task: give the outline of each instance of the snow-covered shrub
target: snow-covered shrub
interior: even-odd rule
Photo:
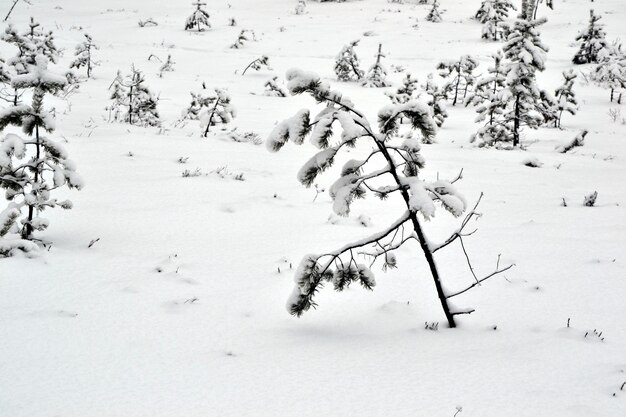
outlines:
[[[452,104],[454,107],[462,94],[464,100],[476,81],[476,77],[472,72],[477,68],[479,64],[478,60],[474,57],[470,55],[463,55],[457,60],[452,60],[442,61],[438,64],[437,68],[441,77],[448,81],[442,87],[448,98],[452,100]]]
[[[225,89],[216,88],[210,92],[191,93],[192,99],[189,107],[183,111],[182,119],[200,120],[200,127],[202,132],[202,136],[206,137],[209,133],[210,127],[220,124],[229,124],[236,115],[236,111],[231,102],[231,97]]]
[[[584,206],[591,207],[595,206],[595,205],[597,199],[598,193],[599,192],[595,191],[594,192],[584,197],[583,204]]]
[[[93,59],[92,52],[94,50],[99,50],[98,46],[94,43],[92,38],[89,34],[85,33],[85,40],[77,45],[75,49],[75,54],[76,58],[70,63],[70,68],[80,69],[81,67],[85,67],[87,74],[87,78],[91,78],[91,73],[94,66],[99,65],[99,63]]]
[[[113,91],[110,98],[114,102],[107,108],[111,119],[126,123],[144,126],[160,126],[159,114],[157,110],[158,97],[157,99],[145,84],[145,79],[143,73],[132,66],[130,75],[123,76],[119,70],[117,75],[109,89]]]
[[[562,153],[566,153],[575,148],[583,146],[585,138],[588,133],[588,130],[583,130],[570,142],[567,144],[562,146],[558,146],[556,149],[557,152]]]
[[[375,63],[370,67],[367,74],[360,83],[365,87],[371,87],[376,88],[387,87],[390,85],[387,80],[387,72],[386,68],[382,65],[381,60],[385,56],[382,52],[382,44],[379,44],[378,51],[376,55],[375,54],[376,59]]]
[[[358,45],[359,41],[358,38],[342,48],[342,49],[336,58],[334,70],[339,81],[348,81],[359,80],[364,77],[364,72],[359,68],[360,62],[354,48]]]
[[[437,0],[433,0],[433,4],[431,9],[425,18],[425,20],[430,22],[437,23],[442,21],[442,17],[441,16],[442,12],[439,9],[439,1]]]
[[[505,22],[508,17],[510,9],[517,10],[510,0],[485,0],[482,7],[477,13],[476,17],[483,23],[482,38],[496,41],[506,39],[510,30],[509,24]]]
[[[414,95],[416,93],[418,86],[418,79],[413,77],[410,73],[407,73],[403,79],[401,85],[397,88],[395,92],[386,92],[385,94],[389,97],[393,104],[403,104],[416,98]]]
[[[201,7],[207,5],[199,0],[192,4],[195,5],[196,9],[187,19],[185,25],[185,30],[191,30],[195,29],[199,32],[211,27],[209,20],[210,14]]]
[[[599,62],[591,75],[592,80],[599,85],[610,90],[610,101],[613,103],[615,91],[626,87],[626,56],[621,49],[621,44],[616,44],[608,47],[599,52]],[[620,105],[621,94],[617,100]]]
[[[578,50],[573,59],[573,64],[578,64],[597,63],[598,61],[600,51],[607,47],[606,35],[603,24],[599,23],[601,16],[595,15],[593,9],[591,9],[588,27],[577,35],[576,40],[580,45]]]
[[[165,72],[173,72],[174,70],[174,66],[176,63],[172,58],[170,54],[168,54],[166,61],[160,66],[158,75],[161,79],[162,78]]]
[[[265,96],[278,97],[288,97],[288,92],[285,87],[279,84],[278,78],[279,77],[275,76],[270,79],[265,83],[264,88],[265,86],[264,94]]]
[[[82,180],[75,170],[75,165],[68,157],[67,152],[61,144],[45,136],[45,132],[51,133],[55,128],[54,117],[44,109],[44,95],[63,89],[66,83],[65,77],[51,73],[47,68],[48,60],[42,55],[37,55],[35,65],[31,66],[28,73],[14,76],[11,82],[16,89],[32,90],[32,105],[19,105],[0,110],[0,132],[10,125],[21,127],[26,138],[15,134],[9,133],[0,138],[0,187],[6,190],[5,195],[10,204],[0,217],[0,240],[10,232],[16,232],[25,240],[33,239],[33,232],[45,230],[49,224],[48,220],[40,216],[42,211],[48,208],[60,207],[66,209],[73,208],[70,200],[59,201],[51,196],[52,191],[64,186],[79,189],[83,186]],[[0,252],[5,256],[11,254],[16,249],[26,250],[28,246],[15,241],[11,245],[2,240]]]
[[[556,89],[555,93],[557,117],[554,122],[556,127],[560,128],[562,115],[565,111],[575,116],[578,103],[575,97],[575,93],[573,91],[574,81],[577,77],[573,70],[569,70],[562,73],[564,80],[563,84]]]
[[[427,103],[430,109],[430,113],[438,127],[441,127],[448,116],[445,103],[447,96],[446,92],[435,83],[432,74],[428,74],[426,83],[423,87],[425,93],[430,96],[430,98]]]
[[[299,182],[308,187],[312,186],[318,176],[332,166],[342,150],[366,142],[371,148],[370,154],[362,159],[345,161],[339,177],[329,189],[334,213],[346,217],[354,200],[364,198],[368,192],[382,199],[397,197],[406,209],[396,221],[382,231],[334,251],[308,255],[303,258],[295,274],[295,286],[286,306],[291,314],[299,316],[316,305],[313,297],[327,281],[339,292],[356,282],[370,291],[377,284],[370,268],[377,260],[391,267],[397,266],[394,251],[410,241],[416,241],[426,257],[442,308],[450,327],[456,327],[455,315],[469,313],[474,310],[456,310],[448,300],[474,287],[475,283],[459,291],[444,289],[433,255],[436,251],[461,238],[463,226],[442,244],[436,245],[426,239],[421,221],[430,219],[436,214],[436,203],[457,218],[467,210],[467,204],[452,182],[443,180],[427,181],[419,177],[425,162],[420,152],[420,142],[415,139],[403,139],[397,136],[401,116],[410,119],[412,127],[427,138],[436,134],[436,124],[430,116],[429,107],[417,101],[385,106],[378,112],[378,128],[371,126],[364,114],[357,110],[353,103],[339,92],[333,90],[314,73],[293,69],[287,72],[288,87],[292,95],[308,93],[323,107],[314,118],[308,109],[301,110],[292,117],[278,124],[268,137],[266,144],[269,151],[277,152],[289,141],[300,146],[307,138],[319,151],[304,164],[297,175]],[[357,252],[366,252],[369,262],[359,262]],[[477,214],[472,209],[467,216],[464,224]],[[333,127],[336,123],[341,131],[334,134]]]
[[[245,44],[247,42],[250,40],[254,40],[255,36],[254,31],[247,29],[243,29],[238,36],[237,40],[231,45],[230,46],[231,49],[238,49],[242,48]]]

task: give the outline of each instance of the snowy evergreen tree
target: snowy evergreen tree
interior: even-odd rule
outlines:
[[[430,109],[430,113],[437,126],[441,127],[448,115],[445,102],[447,98],[447,93],[434,82],[432,74],[428,74],[426,83],[423,87],[426,94],[430,96],[430,98],[427,103]]]
[[[94,60],[92,55],[92,51],[100,48],[94,43],[92,38],[89,34],[85,33],[85,40],[76,46],[75,51],[75,60],[70,63],[70,68],[75,68],[80,69],[81,67],[85,67],[87,72],[87,78],[91,78],[92,67],[99,64]]]
[[[416,98],[414,95],[418,88],[418,78],[413,78],[411,74],[407,73],[403,79],[401,84],[395,92],[388,92],[385,94],[389,97],[393,104],[403,104],[415,99]]]
[[[61,145],[44,135],[44,132],[52,132],[55,128],[54,117],[44,109],[44,99],[46,94],[53,93],[64,87],[66,83],[65,77],[51,73],[47,68],[48,60],[42,55],[37,55],[35,65],[31,66],[28,73],[14,76],[11,82],[15,88],[32,90],[32,105],[17,105],[0,111],[0,132],[10,125],[21,127],[27,138],[8,133],[0,141],[0,187],[5,189],[9,206],[2,214],[1,236],[13,231],[19,232],[22,239],[33,240],[33,232],[44,230],[49,224],[48,220],[40,216],[42,211],[48,208],[61,207],[69,210],[73,205],[69,200],[59,201],[51,196],[51,191],[64,186],[80,189],[83,185],[82,180],[75,171],[75,164],[67,158],[67,153]],[[17,249],[25,247],[21,243],[17,242]]]
[[[441,13],[443,13],[439,11],[439,4],[438,0],[433,0],[433,4],[431,9],[425,18],[425,20],[430,22],[437,23],[442,21]]]
[[[542,89],[539,93],[539,99],[536,104],[536,108],[539,113],[543,119],[542,124],[550,127],[554,127],[558,118],[558,104],[555,98],[547,91]]]
[[[492,66],[488,67],[488,74],[477,81],[475,89],[468,96],[465,101],[465,106],[469,105],[476,106],[476,111],[478,115],[474,122],[479,123],[484,122],[483,126],[479,128],[477,132],[471,136],[470,142],[477,142],[481,146],[490,145],[499,141],[504,141],[511,136],[511,127],[508,121],[502,120],[502,116],[506,107],[507,103],[503,98],[503,93],[506,83],[506,70],[504,66],[504,58],[502,52],[499,50],[496,54],[492,55],[493,61]]]
[[[58,49],[54,42],[54,35],[52,31],[43,31],[40,24],[31,17],[29,24],[29,30],[22,35],[29,39],[32,44],[31,51],[33,62],[35,56],[41,54],[45,56],[51,63],[57,63],[60,54]]]
[[[486,0],[491,4],[483,20],[484,23],[482,31],[482,38],[496,41],[506,39],[510,31],[510,27],[506,22],[510,9],[516,10],[510,0]]]
[[[269,151],[277,152],[289,141],[300,146],[306,138],[320,151],[305,163],[298,173],[298,180],[307,187],[313,185],[318,176],[332,166],[343,148],[356,146],[364,142],[371,146],[370,155],[361,160],[349,160],[344,164],[339,177],[329,189],[335,215],[348,216],[353,201],[364,197],[368,191],[382,199],[397,197],[406,210],[387,228],[371,236],[322,255],[308,255],[303,258],[294,276],[295,286],[287,304],[288,313],[299,316],[316,305],[314,296],[326,282],[340,292],[356,282],[369,291],[377,284],[371,266],[380,261],[385,269],[397,267],[396,250],[411,240],[417,242],[427,261],[440,303],[449,326],[456,327],[455,315],[470,313],[474,310],[459,310],[450,304],[450,299],[474,287],[475,283],[458,291],[444,288],[433,254],[462,236],[463,225],[476,215],[474,210],[470,211],[460,229],[440,246],[430,242],[425,235],[422,222],[435,216],[437,203],[454,216],[459,217],[467,210],[467,203],[450,180],[427,181],[421,178],[421,171],[425,163],[417,138],[403,139],[397,136],[400,117],[411,119],[412,127],[426,137],[435,136],[436,126],[430,115],[428,107],[416,101],[383,107],[378,114],[378,129],[371,126],[364,114],[357,110],[350,100],[321,81],[316,74],[293,69],[287,72],[288,88],[292,94],[308,93],[324,107],[313,119],[308,109],[301,110],[294,116],[278,124],[265,142]],[[368,265],[359,261],[357,253],[368,254]],[[340,125],[341,134],[333,135],[333,124]],[[476,281],[483,281],[490,276]]]
[[[243,29],[238,36],[237,40],[229,47],[232,49],[239,49],[243,47],[247,41],[248,41],[255,38],[254,33],[253,31],[247,29]]]
[[[219,124],[226,124],[231,122],[236,115],[236,110],[232,105],[230,96],[226,90],[216,88],[213,95],[210,97],[209,106],[204,108],[204,109],[199,116],[201,123],[200,127],[201,127],[203,137],[207,137],[209,132],[210,127]]]
[[[339,81],[346,81],[359,80],[364,77],[364,72],[359,68],[360,62],[358,57],[354,49],[358,45],[359,41],[358,39],[343,47],[340,53],[337,55],[334,70]]]
[[[376,59],[375,63],[370,67],[367,74],[361,82],[364,87],[379,88],[383,87],[387,87],[390,85],[387,80],[387,72],[386,68],[382,65],[381,61],[385,56],[382,52],[382,44],[379,44],[377,54],[375,55]]]
[[[599,52],[607,47],[606,34],[603,26],[599,21],[602,16],[595,15],[593,9],[590,9],[590,15],[589,24],[586,30],[582,31],[577,35],[576,40],[580,45],[578,50],[573,59],[573,64],[578,64],[597,63]]]
[[[113,89],[110,99],[114,101],[108,108],[114,120],[142,126],[160,126],[159,114],[157,108],[158,98],[154,96],[145,84],[145,79],[143,73],[132,66],[130,75],[122,76],[121,72],[118,73],[110,88]]]
[[[507,68],[507,79],[506,88],[503,92],[505,101],[507,101],[507,108],[504,115],[507,123],[512,121],[512,138],[513,146],[517,146],[520,141],[520,132],[523,125],[532,128],[537,128],[543,121],[543,117],[539,112],[538,105],[541,101],[540,91],[536,83],[536,71],[544,71],[546,55],[548,48],[541,42],[538,27],[547,21],[544,19],[537,20],[518,20],[503,47],[504,56],[508,59]]]
[[[592,75],[593,80],[602,87],[610,89],[610,101],[613,102],[616,91],[626,87],[626,57],[624,53],[621,49],[621,45],[613,45],[602,50],[599,54],[600,63],[596,67]],[[616,101],[621,105],[621,93]]]
[[[274,97],[288,97],[288,92],[283,86],[279,84],[277,75],[267,81],[265,84],[265,88],[264,95]]]
[[[479,22],[484,24],[493,13],[494,5],[494,0],[483,0],[480,7],[474,15],[474,19],[478,20]]]
[[[577,77],[573,70],[569,70],[562,73],[564,80],[563,84],[558,88],[556,89],[555,94],[557,110],[557,117],[555,121],[555,127],[560,128],[562,116],[565,111],[572,115],[576,115],[578,103],[575,97],[575,93],[573,91],[574,82]]]
[[[185,30],[191,30],[195,29],[199,32],[211,27],[209,20],[210,14],[201,7],[207,5],[204,3],[198,0],[192,4],[197,8],[188,18],[185,24]]]
[[[476,82],[476,77],[472,72],[479,66],[479,61],[475,58],[469,55],[463,55],[459,60],[451,61],[443,61],[438,64],[437,68],[441,77],[447,80],[443,87],[443,89],[448,98],[452,100],[453,107],[462,96],[464,100],[468,93]]]

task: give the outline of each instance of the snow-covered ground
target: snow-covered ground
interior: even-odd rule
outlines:
[[[330,197],[302,187],[294,176],[313,151],[309,144],[269,154],[264,147],[201,136],[197,121],[178,128],[173,124],[201,84],[229,89],[238,114],[232,126],[266,137],[277,122],[314,103],[309,97],[278,98],[262,96],[264,81],[295,66],[316,72],[349,97],[374,122],[378,109],[390,102],[382,91],[334,81],[333,58],[344,44],[362,37],[357,51],[367,69],[380,42],[387,53],[386,64],[403,65],[423,83],[438,61],[470,53],[479,56],[484,72],[490,55],[502,45],[480,40],[481,25],[470,19],[481,1],[442,0],[443,23],[423,21],[430,7],[368,0],[338,4],[308,2],[306,15],[294,15],[295,0],[251,0],[209,1],[212,29],[203,33],[184,32],[184,21],[194,8],[187,1],[153,0],[33,0],[17,4],[10,21],[23,28],[31,15],[54,32],[65,53],[57,68],[67,67],[84,28],[100,46],[95,76],[66,100],[48,101],[57,108],[57,138],[62,138],[86,183],[84,191],[69,191],[75,209],[49,211],[50,227],[42,236],[54,243],[40,258],[0,258],[0,417],[158,416],[423,416],[496,417],[542,416],[618,417],[626,414],[626,350],[626,125],[610,120],[608,110],[625,108],[609,101],[607,91],[578,81],[579,115],[563,117],[564,130],[524,131],[525,152],[472,148],[467,139],[476,130],[474,109],[448,106],[449,116],[434,145],[424,145],[425,178],[453,178],[462,167],[464,179],[456,185],[471,202],[484,192],[478,232],[466,241],[479,273],[491,272],[498,257],[516,267],[455,300],[457,306],[477,308],[457,329],[447,329],[423,256],[414,245],[398,252],[399,268],[385,273],[376,268],[377,286],[372,293],[356,287],[339,294],[326,287],[318,296],[319,307],[296,319],[285,312],[294,269],[304,254],[334,249],[385,227],[399,215],[401,203],[370,198],[354,204],[351,217],[329,223]],[[556,10],[539,9],[548,19],[541,37],[550,48],[546,71],[538,76],[542,88],[555,90],[576,49],[573,37],[586,25],[590,6],[602,15],[610,39],[626,37],[623,0],[555,0]],[[105,122],[108,88],[118,69],[126,72],[132,64],[145,72],[148,86],[160,94],[161,130]],[[462,287],[472,279],[459,247],[436,256],[447,285]],[[443,213],[425,225],[432,240],[443,240],[459,222]],[[585,128],[590,130],[584,147],[563,155],[553,151]],[[269,55],[272,69],[240,74],[248,63],[263,54]],[[229,47],[243,28],[255,30],[257,39],[236,50]],[[159,63],[149,55],[176,60],[175,71],[158,78]],[[598,190],[597,207],[583,207],[583,196]],[[198,168],[206,175],[184,179],[181,172]],[[137,22],[152,16],[159,26],[139,28]],[[541,169],[522,165],[528,157],[541,160]],[[438,331],[425,330],[424,322],[443,322]],[[331,173],[318,182],[325,189],[334,179]],[[368,228],[356,220],[361,214],[372,218]],[[11,2],[0,3],[3,15]]]

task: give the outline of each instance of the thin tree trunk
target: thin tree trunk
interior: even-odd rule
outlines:
[[[220,100],[221,99],[217,98],[216,101],[215,105],[212,111],[208,121],[207,126],[203,135],[205,137],[207,137],[213,118]]]
[[[14,2],[6,16],[5,15],[4,21],[7,21],[13,10],[19,1],[20,0],[14,0]]]
[[[33,229],[31,223],[34,217],[34,207],[31,203],[28,206],[28,214],[27,221],[24,226],[22,230],[22,239],[30,239],[32,235]],[[41,151],[40,147],[39,126],[35,125],[36,156],[36,160],[34,178],[35,185],[39,180],[39,167],[40,151]],[[35,196],[37,193],[35,190],[34,192]]]
[[[519,144],[519,140],[520,118],[520,113],[519,98],[520,100],[519,93],[516,97],[515,108],[514,126],[513,133],[513,146],[517,146]]]

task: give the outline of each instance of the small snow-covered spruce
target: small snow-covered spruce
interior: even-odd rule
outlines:
[[[484,24],[493,13],[494,5],[494,0],[483,0],[479,8],[476,12],[473,18]]]
[[[387,92],[385,93],[390,99],[393,104],[402,104],[406,103],[411,100],[415,99],[414,95],[418,88],[418,79],[413,77],[410,73],[407,73],[403,79],[401,84],[395,92]]]
[[[252,69],[256,71],[262,70],[260,69],[264,67],[268,69],[270,69],[269,61],[269,57],[264,55],[258,58],[257,58],[248,64],[244,70],[243,69],[242,76],[243,74],[244,76],[248,69]]]
[[[199,0],[191,4],[197,7],[195,11],[189,16],[185,24],[185,30],[197,30],[198,32],[203,31],[207,28],[211,28],[209,21],[210,14],[201,7],[207,5]]]
[[[442,12],[440,11],[439,10],[439,2],[438,0],[434,0],[433,4],[431,9],[425,18],[425,20],[430,22],[437,23],[442,21],[442,17],[441,16]]]
[[[377,54],[375,55],[376,59],[375,63],[371,66],[366,75],[361,82],[362,86],[367,87],[376,88],[387,87],[390,85],[387,80],[387,72],[386,68],[382,65],[381,61],[385,56],[382,52],[382,44],[379,44]]]
[[[564,80],[562,85],[556,89],[555,93],[557,116],[554,122],[556,127],[560,129],[562,116],[565,111],[572,115],[576,114],[578,102],[575,97],[575,93],[573,91],[574,82],[577,77],[573,70],[569,70],[562,73]]]
[[[342,48],[342,49],[336,58],[334,70],[339,81],[348,81],[359,80],[363,78],[364,72],[359,68],[360,62],[355,50],[355,48],[361,40],[356,39]]]
[[[208,137],[210,127],[219,124],[226,124],[231,122],[236,115],[236,111],[231,102],[231,97],[225,89],[216,88],[213,95],[210,97],[209,106],[204,109],[200,114],[199,117],[201,123],[202,137]]]
[[[584,197],[583,204],[584,206],[591,207],[595,206],[595,205],[597,199],[598,193],[599,192],[595,191],[594,192]]]
[[[157,107],[158,100],[145,84],[145,79],[143,73],[132,66],[130,74],[124,77],[119,71],[110,88],[113,89],[110,99],[114,101],[108,108],[114,120],[136,125],[147,126],[159,126],[160,122]]]
[[[54,117],[44,109],[44,98],[46,94],[53,93],[63,88],[66,83],[65,77],[51,73],[47,68],[48,60],[42,55],[37,55],[35,66],[31,66],[28,73],[14,76],[11,82],[15,88],[32,90],[32,105],[17,105],[0,111],[0,132],[9,125],[20,126],[27,138],[9,133],[0,139],[0,187],[6,190],[6,198],[10,201],[8,209],[3,215],[1,228],[4,235],[13,230],[18,231],[22,239],[33,240],[33,232],[45,230],[49,223],[47,219],[40,217],[41,212],[47,208],[61,207],[67,209],[73,208],[69,200],[59,201],[51,196],[52,191],[64,186],[80,189],[84,183],[75,171],[75,166],[68,156],[62,145],[45,136],[44,132],[52,132],[55,128]],[[16,221],[23,216],[19,223]]]
[[[161,79],[162,78],[164,73],[167,72],[173,72],[174,70],[174,65],[177,63],[170,57],[172,56],[168,54],[166,61],[160,66],[158,75]]]
[[[600,51],[607,47],[606,35],[603,24],[599,23],[601,16],[594,14],[594,10],[591,8],[589,23],[588,27],[577,35],[576,40],[580,44],[578,52],[575,55],[572,61],[575,64],[580,64],[595,63],[599,62],[599,55]]]
[[[435,252],[466,236],[464,228],[471,219],[478,215],[474,208],[468,213],[460,227],[443,244],[432,244],[425,236],[422,221],[431,219],[435,214],[437,203],[457,218],[467,209],[465,200],[458,192],[452,181],[425,181],[418,176],[424,164],[417,138],[401,140],[396,134],[401,116],[410,119],[412,127],[424,136],[431,137],[435,135],[436,125],[430,116],[428,107],[416,101],[382,107],[378,114],[378,129],[374,128],[350,100],[321,81],[317,74],[295,69],[287,71],[288,87],[292,95],[307,93],[325,107],[312,119],[309,109],[302,109],[294,116],[278,124],[268,137],[266,144],[270,151],[277,152],[289,141],[300,146],[307,137],[314,146],[320,149],[298,172],[299,182],[308,187],[314,184],[317,176],[332,166],[339,152],[346,147],[354,147],[363,142],[368,142],[372,147],[369,156],[359,160],[350,160],[344,164],[340,176],[329,189],[335,214],[346,216],[354,199],[363,198],[368,191],[382,199],[395,195],[402,201],[406,211],[388,227],[380,232],[331,252],[305,256],[295,274],[295,286],[287,304],[288,311],[297,317],[316,305],[313,297],[327,281],[339,292],[356,282],[370,291],[376,284],[371,268],[378,260],[389,267],[395,267],[397,263],[394,251],[410,241],[417,242],[427,261],[440,303],[449,326],[456,327],[455,317],[460,314],[470,314],[473,309],[457,310],[450,303],[450,299],[464,293],[481,282],[509,268],[501,268],[459,291],[452,291],[444,288],[434,257]],[[333,126],[338,123],[341,133],[333,135]],[[369,264],[359,261],[358,254],[363,255]],[[386,184],[382,183],[385,178],[390,181]]]
[[[567,144],[562,146],[558,146],[556,149],[557,152],[562,153],[566,153],[575,148],[583,146],[585,138],[588,133],[588,130],[582,130],[572,141]]]
[[[552,94],[545,90],[541,89],[539,93],[539,99],[536,103],[536,109],[541,116],[542,120],[541,124],[548,127],[555,127],[558,116],[558,104],[555,98]]]
[[[430,113],[438,127],[441,127],[448,116],[445,103],[447,96],[446,92],[435,83],[432,74],[428,74],[426,83],[423,87],[426,94],[430,96],[430,98],[427,103],[430,109]]]
[[[41,24],[37,22],[31,16],[29,24],[29,30],[23,35],[30,40],[32,44],[31,50],[33,59],[35,55],[43,54],[51,63],[57,63],[60,53],[54,42],[54,35],[52,31],[44,31],[41,26]]]
[[[507,140],[511,135],[510,123],[501,117],[506,107],[507,103],[502,94],[505,87],[506,79],[505,69],[503,63],[503,53],[499,51],[492,55],[493,63],[488,69],[488,74],[477,81],[475,89],[468,95],[465,101],[466,106],[471,105],[476,107],[477,116],[475,122],[486,122],[483,126],[479,128],[477,132],[471,136],[470,142],[478,142],[479,146],[491,145],[496,142]]]
[[[469,55],[462,55],[459,60],[455,60],[443,61],[438,64],[437,68],[441,77],[447,80],[442,87],[448,98],[452,100],[452,105],[455,106],[461,95],[464,100],[476,81],[476,77],[472,72],[478,67],[479,63],[477,59]]]
[[[298,3],[295,8],[294,13],[297,15],[301,15],[306,13],[306,1],[304,0],[298,0]]]
[[[508,17],[510,9],[517,10],[510,0],[488,0],[490,4],[488,12],[484,17],[482,33],[482,38],[495,41],[506,39],[510,31],[510,27],[506,20]]]
[[[536,71],[544,71],[546,55],[548,48],[541,42],[538,27],[546,22],[546,18],[535,20],[517,20],[503,48],[504,55],[507,60],[506,69],[507,77],[506,86],[503,92],[507,107],[503,115],[504,123],[511,123],[511,137],[507,138],[515,146],[519,145],[521,128],[525,126],[536,129],[544,122],[542,115],[539,113],[538,104],[541,100],[540,91],[536,83]]]
[[[264,94],[265,96],[278,97],[288,97],[288,92],[283,86],[279,84],[277,75],[267,81],[264,86],[265,87]]]
[[[626,57],[624,53],[621,49],[621,45],[616,44],[602,50],[599,54],[600,61],[594,70],[591,77],[595,83],[605,88],[610,89],[610,101],[613,102],[616,91],[626,87]],[[621,94],[617,98],[617,103],[621,105]]]
[[[254,39],[254,32],[250,30],[246,29],[243,29],[238,36],[237,40],[231,45],[230,46],[231,49],[239,49],[243,47],[248,40]]]
[[[70,68],[80,69],[81,67],[85,67],[87,74],[87,78],[91,77],[92,70],[94,66],[99,65],[99,63],[94,60],[92,54],[92,50],[99,50],[98,46],[94,43],[92,38],[89,34],[85,33],[85,40],[77,45],[76,44],[75,53],[76,58],[70,64]]]

